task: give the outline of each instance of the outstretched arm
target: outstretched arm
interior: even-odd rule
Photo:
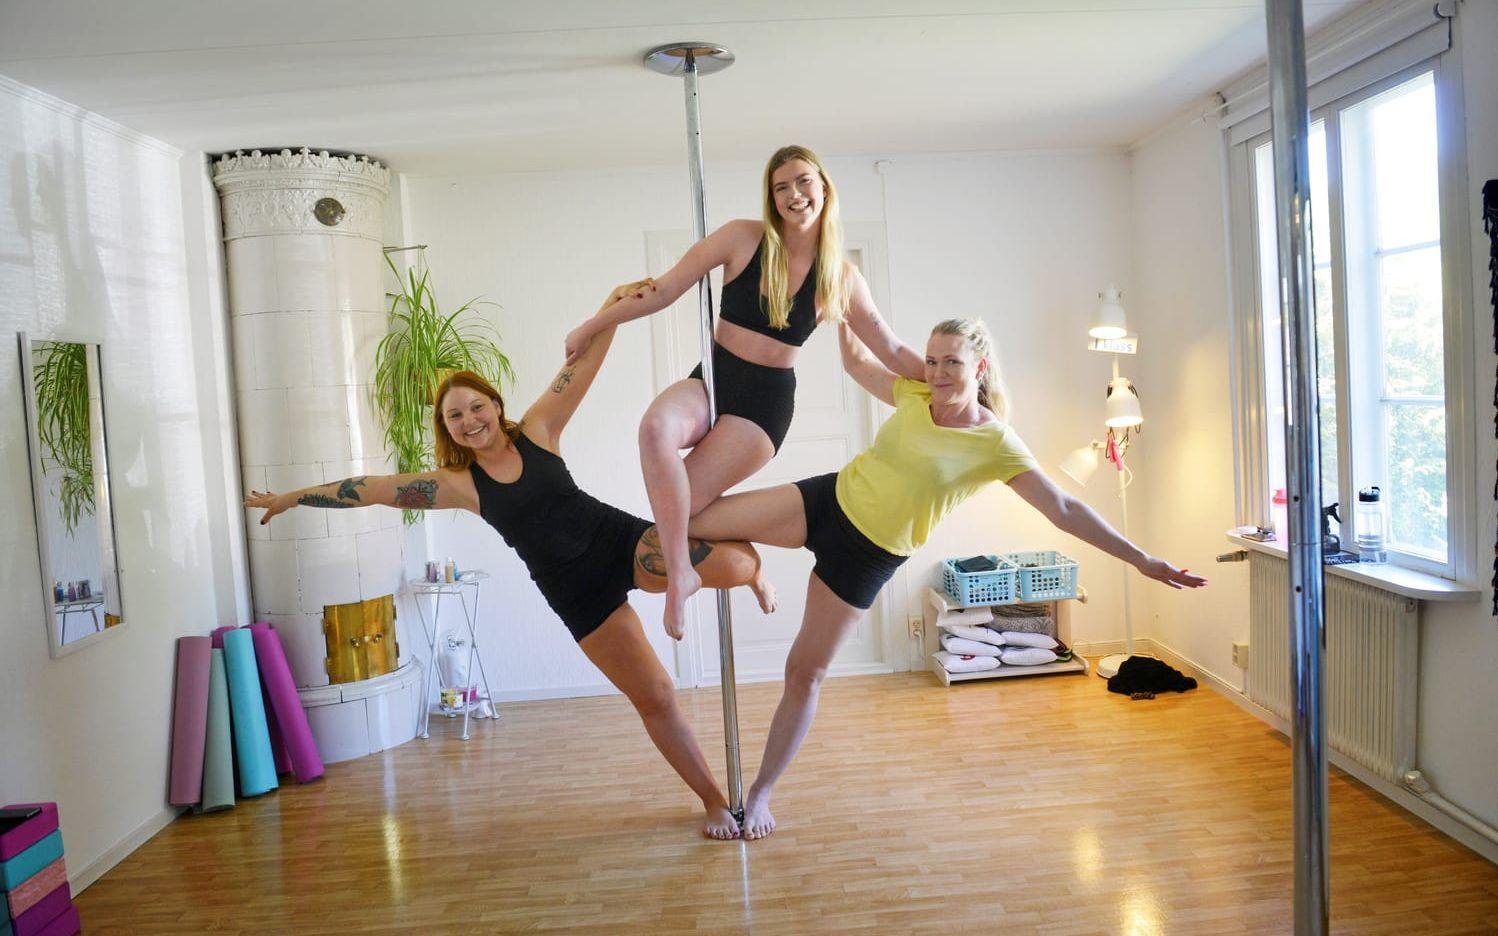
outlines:
[[[1041,471],[1033,469],[1021,473],[1009,481],[1009,487],[1024,500],[1036,508],[1056,527],[1134,566],[1145,576],[1177,589],[1185,587],[1195,588],[1207,584],[1207,580],[1147,554],[1117,532],[1087,505],[1061,490]]]
[[[532,440],[551,450],[555,450],[561,433],[587,393],[601,366],[613,339],[615,326],[608,326],[595,337],[575,362],[564,365],[547,387],[521,418]],[[602,315],[613,306],[624,300],[644,300],[656,290],[655,282],[649,278],[617,287],[603,302],[597,315]]]
[[[573,365],[595,337],[605,329],[655,313],[669,306],[714,268],[723,265],[747,243],[756,243],[763,227],[759,222],[739,220],[729,222],[694,244],[670,270],[655,280],[656,290],[638,298],[628,297],[602,310],[582,323],[569,334],[565,341],[565,364]]]
[[[260,524],[266,524],[276,515],[296,506],[343,509],[380,505],[413,510],[460,508],[477,511],[477,497],[471,478],[465,473],[446,468],[428,472],[378,476],[357,476],[281,494],[251,491],[243,506],[266,509]]]
[[[844,368],[865,390],[878,399],[890,405],[894,404],[893,388],[896,376],[875,358],[854,333],[848,322],[838,325],[840,350]]]
[[[924,359],[921,354],[898,338],[883,320],[876,307],[864,276],[853,263],[845,263],[845,274],[849,282],[849,301],[847,321],[860,341],[868,348],[883,366],[896,375],[915,380],[924,380]]]

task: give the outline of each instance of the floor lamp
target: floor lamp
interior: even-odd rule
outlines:
[[[1094,324],[1088,331],[1092,339],[1089,349],[1112,354],[1112,377],[1106,388],[1105,417],[1107,432],[1104,442],[1094,441],[1069,453],[1060,464],[1061,471],[1083,487],[1099,467],[1099,452],[1115,467],[1117,473],[1123,536],[1128,537],[1127,489],[1134,475],[1125,463],[1125,456],[1133,440],[1133,434],[1144,422],[1137,392],[1132,382],[1120,374],[1118,354],[1137,354],[1137,338],[1127,335],[1126,320],[1119,291],[1111,285],[1100,297],[1100,302]],[[1120,665],[1134,653],[1129,572],[1125,570],[1123,597],[1126,640],[1124,653],[1105,656],[1097,664],[1098,675],[1107,679],[1116,674]]]

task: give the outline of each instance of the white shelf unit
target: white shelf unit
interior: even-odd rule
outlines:
[[[1002,665],[996,669],[978,672],[956,674],[950,673],[932,656],[940,647],[940,629],[936,622],[938,614],[946,610],[954,610],[962,608],[942,591],[935,588],[928,588],[922,602],[924,641],[924,654],[929,669],[945,687],[953,683],[987,679],[1078,673],[1085,674],[1089,672],[1088,662],[1074,651],[1072,659],[1034,666]],[[1072,646],[1069,602],[1075,599],[1061,599],[1049,601],[1023,602],[1016,603],[1047,606],[1056,624],[1056,638],[1068,646]]]

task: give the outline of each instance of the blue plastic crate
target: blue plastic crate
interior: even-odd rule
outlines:
[[[1047,601],[1077,597],[1078,563],[1053,549],[1023,552],[1005,553],[1002,558],[1017,567],[1019,601]]]
[[[964,607],[1011,603],[1017,600],[1016,568],[1003,557],[991,555],[987,557],[998,563],[998,569],[978,572],[963,572],[955,567],[956,559],[945,559],[942,564],[944,590],[957,604]]]

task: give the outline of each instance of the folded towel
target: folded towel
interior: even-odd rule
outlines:
[[[952,624],[981,625],[993,620],[993,611],[989,606],[955,609],[948,609],[939,611],[936,618],[936,623],[941,626]]]
[[[987,644],[998,646],[1004,643],[1002,635],[988,627],[957,624],[942,625],[943,629],[958,637]]]
[[[1008,665],[1027,666],[1040,665],[1056,661],[1057,655],[1053,650],[1036,647],[1004,647],[1000,657],[1003,664]]]
[[[1002,640],[1005,646],[1039,648],[1049,650],[1054,649],[1058,644],[1057,639],[1045,634],[1031,633],[1012,631],[1003,631]]]
[[[955,654],[945,651],[939,651],[932,655],[949,673],[964,673],[985,671],[996,669],[1000,666],[1000,661],[994,656],[966,656]]]
[[[1002,647],[989,643],[968,639],[951,634],[944,634],[939,638],[944,649],[958,655],[989,656],[998,656]]]

